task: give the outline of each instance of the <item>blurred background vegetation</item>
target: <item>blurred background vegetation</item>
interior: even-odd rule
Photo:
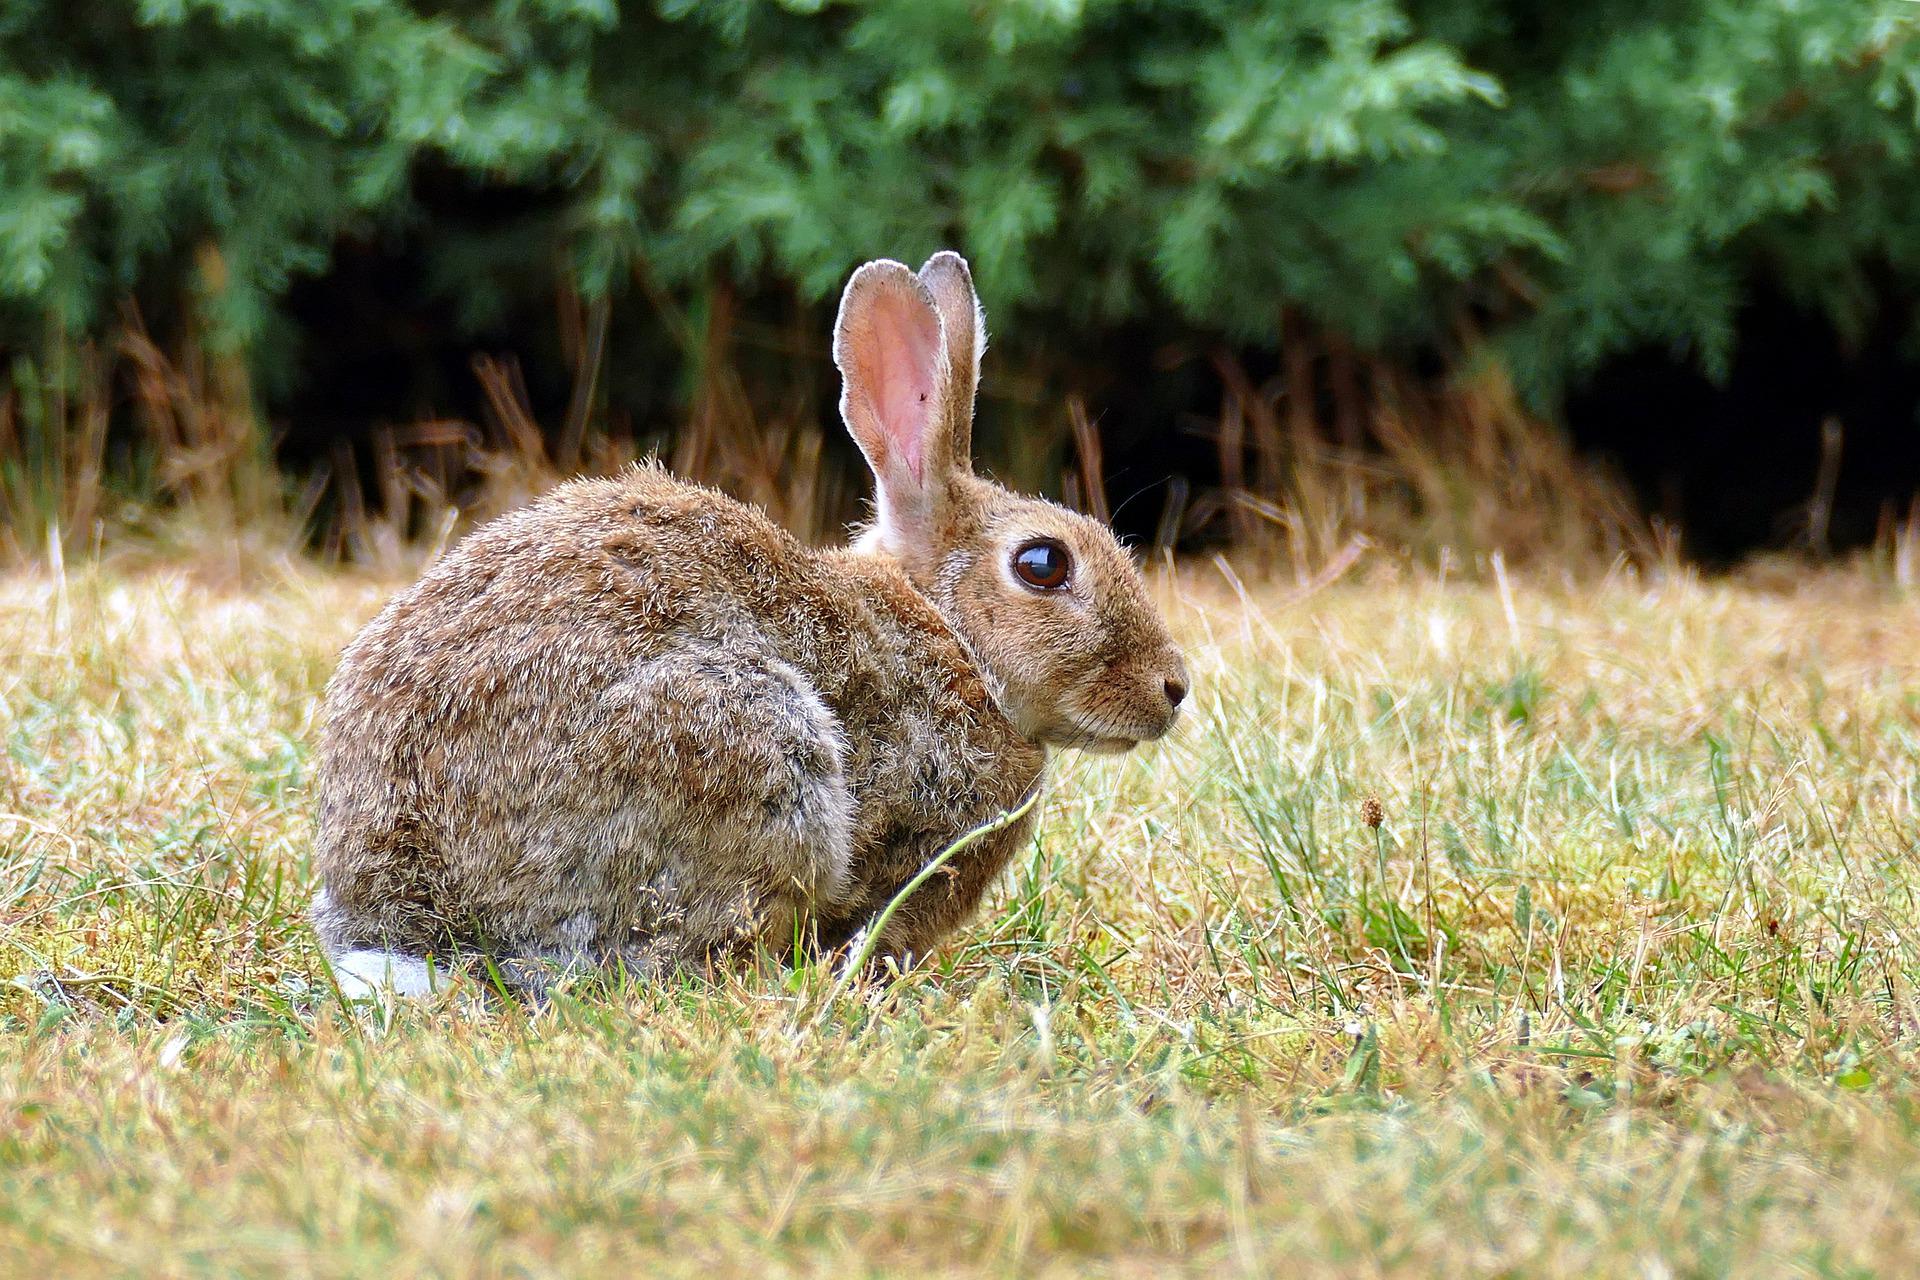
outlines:
[[[1793,543],[1817,553],[1880,541],[1910,574],[1920,473],[1920,6],[1903,0],[1321,0],[1260,4],[1208,0],[670,0],[622,8],[604,0],[407,3],[396,0],[5,0],[0,19],[0,553],[70,553],[121,539],[301,544],[378,562],[569,474],[656,450],[681,470],[763,503],[805,536],[830,537],[858,513],[863,484],[837,425],[827,339],[836,289],[860,260],[958,247],[972,259],[993,330],[978,442],[995,473],[1105,514],[1145,545],[1197,552],[1229,545],[1302,574],[1326,572],[1370,537],[1416,554],[1644,555],[1678,547],[1709,558]]]

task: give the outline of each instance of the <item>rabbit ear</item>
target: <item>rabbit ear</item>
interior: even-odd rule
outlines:
[[[930,257],[917,274],[935,300],[946,345],[947,358],[945,407],[950,418],[944,441],[951,465],[961,470],[971,469],[971,429],[980,364],[986,345],[985,322],[965,259],[953,251],[942,251]]]
[[[834,334],[833,357],[843,376],[842,415],[877,479],[878,531],[883,544],[897,555],[928,546],[937,514],[955,474],[954,438],[957,430],[963,451],[970,434],[972,383],[967,381],[961,404],[938,300],[926,282],[901,263],[881,259],[858,268],[843,294]]]

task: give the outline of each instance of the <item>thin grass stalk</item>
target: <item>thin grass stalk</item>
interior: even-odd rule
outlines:
[[[1103,523],[1111,523],[1111,514],[1104,478],[1104,465],[1101,441],[1097,428],[1089,417],[1084,400],[1077,394],[1067,400],[1067,412],[1078,459],[1078,472],[1081,482],[1081,498],[1087,513]]]
[[[1026,816],[1038,801],[1044,789],[1044,776],[1035,782],[1028,795],[1020,804],[963,834],[937,854],[895,894],[866,927],[859,945],[843,964],[834,984],[826,994],[809,1025],[809,1030],[818,1028],[837,1000],[858,976],[865,972],[879,946],[888,925],[902,905],[955,857],[983,839],[1006,829]]]

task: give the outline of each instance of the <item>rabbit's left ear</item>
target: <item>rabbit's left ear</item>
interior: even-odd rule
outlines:
[[[939,254],[918,275],[896,261],[867,262],[855,272],[843,295],[834,333],[833,355],[843,377],[842,416],[876,477],[878,517],[876,528],[883,547],[905,561],[931,551],[940,511],[956,478],[970,470],[971,416],[980,342],[978,315],[965,263],[954,254]]]
[[[971,434],[980,364],[987,342],[984,318],[965,259],[951,250],[934,254],[917,274],[935,301],[947,350],[943,406],[947,420],[943,443],[951,466],[960,471],[971,470]]]

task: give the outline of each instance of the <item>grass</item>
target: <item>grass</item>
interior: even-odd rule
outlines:
[[[1378,566],[1319,592],[1246,598],[1198,573],[1169,589],[1196,670],[1194,713],[1173,740],[1124,760],[1058,759],[1040,833],[981,916],[935,961],[887,990],[835,991],[827,971],[746,973],[723,982],[582,992],[538,1013],[447,1002],[354,1016],[332,1000],[305,924],[315,700],[338,649],[392,585],[297,568],[242,588],[90,570],[0,580],[0,1254],[16,1273],[518,1274],[643,1268],[661,1272],[1451,1274],[1901,1274],[1920,1268],[1920,1060],[1915,993],[1920,630],[1913,603],[1861,572],[1812,575],[1777,586],[1667,578],[1458,584]]]

